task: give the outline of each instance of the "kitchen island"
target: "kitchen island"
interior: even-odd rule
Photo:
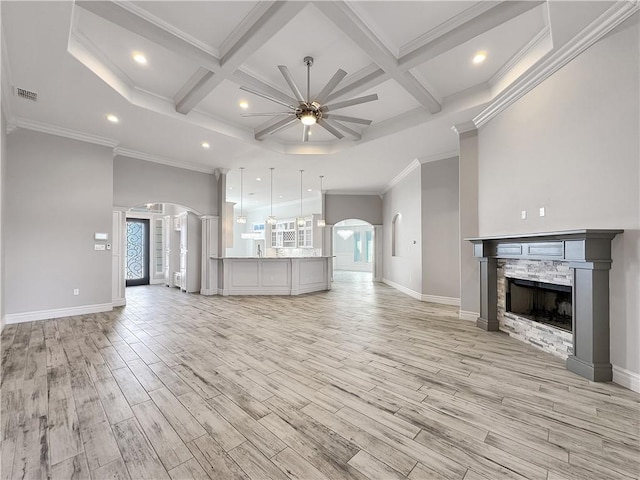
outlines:
[[[211,257],[211,262],[217,262],[218,282],[217,293],[225,296],[232,295],[295,295],[331,289],[332,267],[332,257],[324,256],[307,257]]]

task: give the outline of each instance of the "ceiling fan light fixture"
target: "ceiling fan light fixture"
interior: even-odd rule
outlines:
[[[309,111],[308,112],[302,113],[300,117],[301,122],[305,125],[310,126],[314,125],[317,121],[316,116],[313,112]]]

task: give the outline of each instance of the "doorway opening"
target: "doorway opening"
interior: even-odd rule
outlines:
[[[149,255],[150,227],[149,219],[129,218],[126,221],[126,240],[125,273],[126,287],[150,284],[149,262]]]
[[[341,281],[354,283],[373,281],[373,267],[375,255],[374,244],[374,230],[372,225],[362,220],[356,219],[348,219],[336,223],[333,228],[333,253],[334,257],[333,268],[334,281]]]

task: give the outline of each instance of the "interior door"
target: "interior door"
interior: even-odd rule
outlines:
[[[150,281],[149,266],[149,255],[150,225],[148,219],[137,219],[129,218],[126,222],[126,229],[127,233],[126,238],[126,286],[149,285]]]

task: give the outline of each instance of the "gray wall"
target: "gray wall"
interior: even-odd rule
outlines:
[[[429,295],[459,298],[460,294],[459,243],[459,210],[458,157],[426,163],[421,166],[422,196],[422,293]]]
[[[384,194],[383,211],[383,280],[387,280],[406,288],[421,296],[422,289],[421,228],[421,168],[416,168],[403,179]],[[398,212],[400,215],[397,226],[396,247],[397,256],[392,256],[392,220]]]
[[[479,135],[479,232],[481,236],[514,233],[522,233],[584,228],[623,228],[626,232],[613,241],[613,264],[610,278],[611,358],[612,364],[640,374],[640,239],[639,99],[638,14],[634,20],[628,21],[533,90],[481,129]],[[538,207],[546,207],[546,217],[538,217]],[[529,217],[524,221],[520,219],[520,210],[527,210]]]
[[[6,202],[4,247],[9,254],[5,259],[5,313],[11,314],[99,304],[111,304],[111,277],[112,257],[110,251],[94,251],[94,232],[107,232],[111,238],[112,225],[113,189],[112,149],[33,131],[18,129],[8,136],[6,174]],[[73,288],[80,288],[80,296],[73,296]]]
[[[113,194],[114,206],[128,208],[148,203],[173,203],[185,206],[200,214],[218,215],[217,194],[217,180],[213,174],[203,173],[122,156],[116,156],[113,161],[113,175],[114,187]]]
[[[4,267],[5,262],[4,241],[4,234],[5,230],[4,226],[5,216],[4,212],[5,204],[6,186],[5,177],[6,179],[7,137],[6,133],[7,123],[3,109],[0,113],[0,201],[0,331],[4,327],[5,321],[4,286],[5,282]]]
[[[383,222],[383,202],[379,195],[359,195],[327,194],[325,197],[325,220],[328,225],[333,225],[340,221],[348,219],[361,219],[373,225],[381,225]]]

